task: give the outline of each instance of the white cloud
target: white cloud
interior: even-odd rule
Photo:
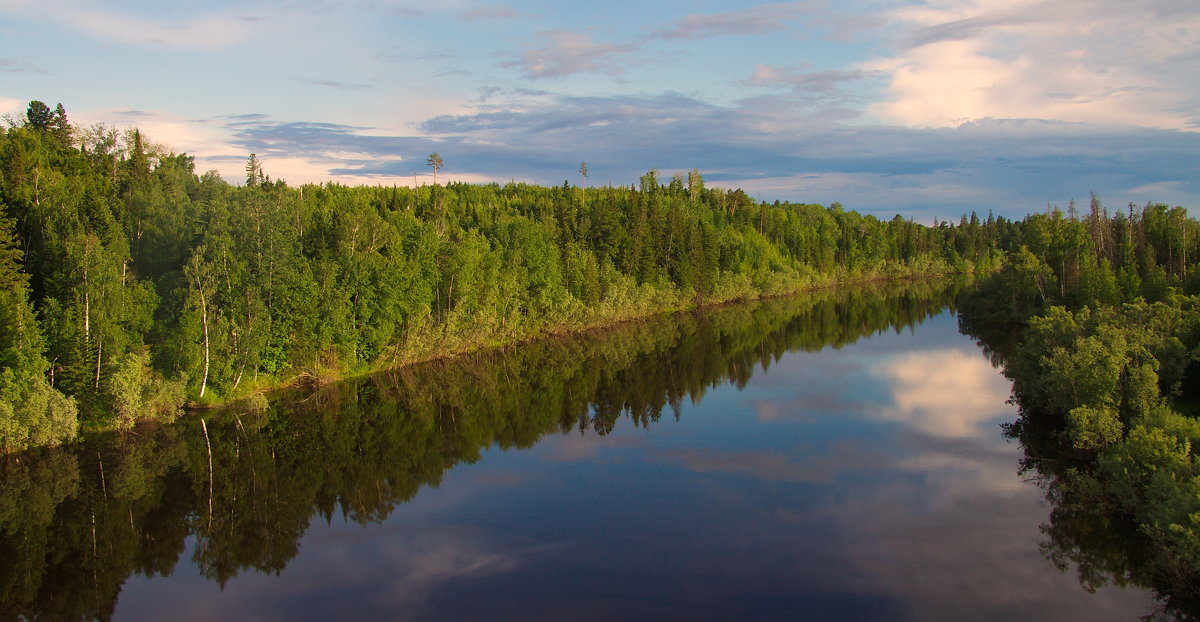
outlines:
[[[7,115],[11,115],[14,117],[19,117],[25,113],[28,103],[19,100],[15,98],[4,97],[0,97],[0,117]]]
[[[890,17],[907,27],[898,55],[865,63],[862,68],[880,71],[892,76],[886,98],[868,109],[882,120],[913,126],[953,126],[967,120],[986,118],[1032,118],[1182,129],[1200,128],[1199,89],[1195,80],[1196,55],[1200,52],[1200,4],[1175,0],[1123,3],[1094,0],[1013,3],[1007,0],[977,0],[973,2],[937,0],[895,11]]]

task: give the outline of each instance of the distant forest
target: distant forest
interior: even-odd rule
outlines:
[[[196,174],[192,158],[152,144],[137,130],[71,126],[64,109],[35,102],[0,135],[0,450],[63,443],[84,429],[123,429],[145,420],[170,421],[189,403],[200,407],[239,399],[260,400],[263,388],[360,374],[401,364],[702,305],[780,295],[849,282],[960,272],[987,275],[1014,261],[1022,270],[1007,311],[1024,319],[1056,302],[1163,300],[1200,289],[1200,226],[1181,209],[1153,203],[1109,214],[1094,196],[1087,214],[1051,209],[1017,221],[974,214],[928,227],[899,216],[886,221],[831,205],[756,202],[740,190],[707,188],[698,170],[664,179],[652,170],[631,187],[545,187],[521,183],[351,187],[330,183],[295,187],[269,177],[255,155],[248,157],[244,184],[231,186],[214,171]],[[434,173],[448,162],[429,157]]]

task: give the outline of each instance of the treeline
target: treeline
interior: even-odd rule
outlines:
[[[841,282],[965,270],[993,265],[997,244],[1013,224],[1001,219],[964,218],[959,226],[926,227],[899,217],[885,221],[834,206],[754,202],[743,192],[706,188],[698,171],[661,184],[656,171],[647,173],[636,187],[542,187],[525,184],[400,187],[291,186],[268,177],[252,154],[243,186],[229,185],[214,172],[196,174],[192,158],[152,144],[139,131],[73,127],[63,109],[32,102],[24,119],[12,120],[0,139],[0,444],[3,451],[67,441],[79,427],[124,428],[146,419],[171,420],[186,401],[201,405],[226,401],[300,379],[344,376],[418,360],[699,305],[787,293]]]
[[[788,352],[848,344],[880,331],[909,329],[951,305],[959,284],[947,280],[818,292],[807,297],[759,301],[626,323],[609,330],[535,340],[523,345],[408,366],[366,379],[283,393],[262,411],[211,413],[204,428],[193,421],[164,425],[148,434],[97,434],[67,448],[47,449],[0,462],[0,589],[0,619],[111,619],[123,584],[132,574],[170,576],[194,539],[191,559],[203,577],[223,585],[245,571],[281,572],[298,553],[300,540],[313,520],[340,516],[363,524],[382,521],[426,486],[436,486],[455,464],[476,462],[489,447],[530,447],[547,434],[606,434],[623,417],[647,429],[663,417],[678,417],[681,403],[701,400],[710,387],[745,382]]]
[[[1111,582],[1152,587],[1162,596],[1168,613],[1191,619],[1200,616],[1200,437],[1200,263],[1200,224],[1182,209],[1152,205],[1109,216],[1094,198],[1088,215],[1038,215],[1024,220],[1020,245],[1001,269],[962,298],[960,322],[997,355],[1012,383],[1021,415],[1010,431],[1026,448],[1026,469],[1038,473],[1053,504],[1046,551],[1064,569],[1074,564],[1089,589]]]

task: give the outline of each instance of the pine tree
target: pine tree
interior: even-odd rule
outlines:
[[[430,154],[427,160],[427,164],[433,171],[434,181],[434,185],[437,185],[437,171],[443,168],[443,160],[439,153],[435,152]]]
[[[247,174],[246,183],[247,187],[254,187],[266,180],[262,168],[261,162],[253,152],[248,158],[245,169]]]
[[[48,129],[55,138],[61,147],[69,147],[73,146],[73,129],[69,123],[65,109],[63,105],[59,102],[48,124]]]
[[[44,130],[50,127],[53,114],[49,107],[43,102],[39,100],[34,100],[29,103],[26,114],[27,125],[32,128],[38,130]]]

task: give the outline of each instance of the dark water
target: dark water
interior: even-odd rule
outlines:
[[[279,399],[267,412],[214,415],[207,420],[208,442],[197,420],[120,437],[97,438],[76,449],[27,455],[5,462],[0,505],[0,617],[208,620],[428,619],[1131,620],[1156,609],[1150,594],[1108,587],[1088,594],[1071,571],[1055,569],[1041,553],[1048,507],[1039,488],[1018,475],[1021,447],[1005,440],[999,425],[1014,418],[1006,381],[968,337],[959,334],[950,306],[955,287],[909,284],[726,307],[419,367]]]

